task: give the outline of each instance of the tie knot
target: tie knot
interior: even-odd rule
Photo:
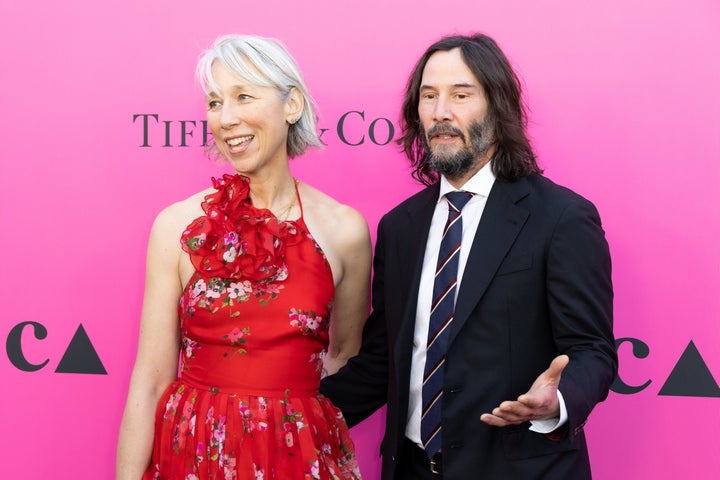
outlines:
[[[449,204],[449,208],[458,212],[460,212],[470,199],[472,198],[473,194],[469,192],[463,191],[455,191],[444,194]]]

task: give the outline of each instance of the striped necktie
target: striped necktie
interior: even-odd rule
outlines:
[[[453,191],[445,195],[449,208],[447,221],[443,233],[434,280],[433,293],[427,344],[426,361],[424,370],[422,395],[421,437],[427,456],[431,457],[440,450],[442,444],[441,437],[441,412],[444,364],[450,330],[449,326],[454,316],[455,296],[462,234],[462,223],[461,210],[473,196],[471,192]]]

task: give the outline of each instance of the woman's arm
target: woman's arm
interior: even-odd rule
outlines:
[[[157,216],[151,231],[147,255],[146,280],[137,355],[130,383],[127,401],[121,425],[117,452],[116,475],[117,480],[139,480],[149,464],[153,441],[156,405],[160,396],[177,375],[180,338],[177,307],[182,288],[179,273],[179,260],[182,252],[179,241],[181,231],[170,207]]]
[[[371,258],[371,244],[367,223],[360,213],[347,206],[338,206],[336,218],[342,219],[334,230],[333,250],[341,267],[340,279],[336,279],[335,297],[330,327],[330,344],[324,363],[324,374],[332,374],[338,371],[351,357],[356,355],[360,348],[363,328],[369,313],[369,301]]]
[[[350,359],[338,373],[326,377],[321,381],[320,392],[328,397],[342,412],[350,428],[361,422],[386,403],[389,378],[388,368],[389,364],[388,339],[387,324],[385,320],[386,311],[385,290],[386,274],[385,276],[386,240],[387,223],[392,223],[384,218],[379,223],[373,263],[372,302],[372,312],[364,326],[361,349],[358,355]]]

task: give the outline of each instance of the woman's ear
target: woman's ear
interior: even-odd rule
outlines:
[[[294,124],[301,118],[304,107],[304,99],[301,93],[296,87],[292,87],[286,104],[286,121],[290,124]]]

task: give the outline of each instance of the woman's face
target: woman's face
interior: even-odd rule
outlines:
[[[212,74],[218,90],[208,95],[206,99],[208,124],[220,153],[229,161],[237,173],[250,177],[256,176],[261,173],[271,174],[274,168],[282,168],[287,163],[287,138],[289,125],[288,121],[297,115],[297,93],[293,90],[288,101],[283,101],[278,90],[274,88],[254,85],[233,75],[221,64],[215,63],[212,67]]]

